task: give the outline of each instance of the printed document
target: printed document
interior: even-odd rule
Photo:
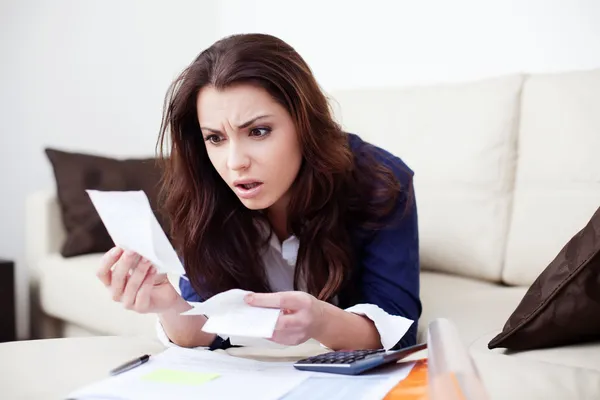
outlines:
[[[148,400],[173,398],[179,400],[196,399],[292,400],[309,398],[314,400],[325,399],[329,400],[347,398],[370,400],[380,399],[400,381],[407,377],[414,363],[408,363],[357,376],[346,376],[295,370],[292,362],[266,362],[236,357],[206,350],[197,350],[174,347],[151,357],[147,363],[119,375],[105,379],[73,392],[67,397],[79,399],[141,399]]]

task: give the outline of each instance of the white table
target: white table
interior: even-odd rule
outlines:
[[[68,394],[76,389],[106,377],[111,369],[129,360],[144,354],[156,354],[166,349],[159,341],[143,337],[130,337],[100,336],[90,337],[21,341],[0,343],[0,399],[33,399],[37,400],[54,399],[65,399]],[[326,351],[315,342],[308,342],[304,345],[283,349],[232,348],[226,351],[230,355],[268,361],[288,361],[295,360]]]
[[[107,337],[92,337],[9,342],[0,344],[0,398],[5,399],[65,399],[67,394],[75,389],[107,376],[109,370],[128,360],[144,354],[155,354],[164,350],[164,346],[157,341],[146,338],[105,336]]]
[[[155,354],[164,350],[164,346],[156,340],[140,337],[106,337],[93,337],[40,340],[0,343],[0,399],[33,399],[37,400],[56,399],[65,399],[66,395],[74,390],[107,376],[109,370],[126,361],[144,354]],[[600,392],[600,372],[570,368],[514,356],[508,356],[482,350],[471,349],[471,354],[492,400],[513,399],[543,399],[566,398],[597,399]],[[226,352],[232,355],[267,360],[291,360],[325,351],[311,342],[295,348],[276,350],[272,349],[232,348]]]

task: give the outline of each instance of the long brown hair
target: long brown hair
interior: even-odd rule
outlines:
[[[219,176],[208,157],[197,117],[196,103],[199,90],[208,85],[220,90],[239,83],[255,84],[264,89],[290,113],[299,137],[303,158],[299,173],[291,189],[291,198],[288,208],[288,229],[300,240],[294,286],[297,290],[301,278],[308,292],[322,300],[331,300],[349,280],[353,271],[355,258],[350,230],[375,225],[394,208],[400,187],[392,171],[382,164],[357,165],[348,143],[348,136],[334,120],[326,97],[320,89],[308,65],[292,47],[278,38],[263,34],[232,35],[218,41],[199,55],[170,86],[166,97],[158,145],[164,166],[163,186],[164,208],[171,223],[171,236],[184,261],[186,272],[194,289],[205,297],[233,288],[262,292],[270,291],[260,253],[269,241],[257,222],[264,221],[264,213],[247,209]]]

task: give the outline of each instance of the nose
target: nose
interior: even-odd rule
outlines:
[[[232,140],[230,143],[228,155],[227,166],[230,170],[237,171],[249,168],[250,158],[245,150],[243,145]]]

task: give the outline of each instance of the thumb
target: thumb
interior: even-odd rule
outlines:
[[[162,273],[159,274],[159,273],[153,272],[155,273],[154,280],[154,285],[159,285],[164,284],[169,282],[167,275],[168,274]]]
[[[276,293],[252,293],[246,296],[245,300],[249,305],[257,307],[272,308],[292,310],[299,310],[304,308],[304,302],[302,297],[302,293],[294,292],[280,292]]]

